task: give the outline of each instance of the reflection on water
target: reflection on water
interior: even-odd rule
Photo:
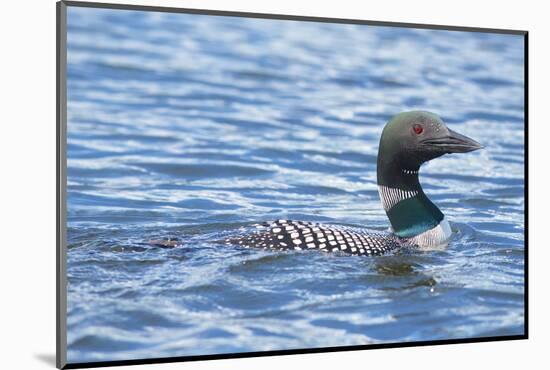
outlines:
[[[142,358],[519,334],[523,332],[524,205],[523,42],[520,36],[454,32],[76,8],[68,8],[68,357],[70,362]],[[389,227],[376,189],[376,158],[380,133],[386,121],[395,113],[412,109],[426,109],[440,114],[450,127],[483,143],[485,151],[441,158],[424,166],[420,177],[426,192],[450,219],[454,235],[448,249],[436,251],[407,250],[378,258],[340,257],[312,252],[278,253],[218,246],[215,242],[233,230],[263,220],[285,218],[318,221],[384,230]],[[153,248],[143,241],[167,237],[179,238],[181,248]]]

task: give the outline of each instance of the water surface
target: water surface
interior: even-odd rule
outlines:
[[[105,10],[68,7],[68,362],[113,360],[523,334],[524,328],[524,225],[523,38],[518,36],[157,13]],[[224,246],[213,243],[231,232],[264,220],[288,218],[387,230],[388,222],[379,201],[376,183],[376,158],[381,130],[391,115],[410,109],[424,109],[438,113],[451,128],[483,143],[485,150],[464,155],[446,156],[423,166],[420,178],[426,192],[449,218],[454,235],[448,249],[437,251],[408,251],[375,258],[334,256],[309,251],[281,253]],[[171,249],[150,247],[145,240],[176,236],[184,245]]]

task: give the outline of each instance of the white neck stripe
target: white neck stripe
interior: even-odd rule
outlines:
[[[387,211],[388,211],[397,204],[402,201],[416,196],[418,195],[418,191],[412,190],[403,190],[395,188],[387,187],[379,184],[378,189],[383,207]]]

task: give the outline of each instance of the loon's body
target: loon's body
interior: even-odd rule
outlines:
[[[375,256],[384,254],[395,249],[403,247],[439,247],[447,244],[451,236],[451,229],[447,220],[443,219],[437,226],[418,235],[408,238],[402,238],[393,233],[379,232],[366,229],[337,225],[327,225],[316,223],[288,220],[280,220],[253,225],[254,229],[243,236],[227,239],[225,244],[233,244],[248,248],[258,248],[274,250],[295,250],[316,249],[326,252],[341,252],[346,254]]]
[[[276,250],[288,250],[319,249],[326,252],[340,252],[356,255],[380,255],[403,246],[437,247],[446,245],[451,237],[451,228],[443,214],[435,204],[431,202],[423,191],[418,178],[419,168],[423,163],[448,153],[464,153],[483,148],[476,141],[448,129],[440,118],[432,113],[421,111],[413,111],[399,114],[391,119],[386,125],[381,136],[377,164],[377,180],[379,193],[382,205],[391,223],[391,232],[384,233],[348,227],[287,220],[281,220],[254,225],[255,230],[243,235],[227,239],[226,243],[251,248],[260,248]]]
[[[241,237],[227,239],[226,244],[236,244],[246,248],[259,248],[275,250],[293,250],[316,249],[326,252],[341,252],[354,255],[381,255],[402,245],[399,239],[392,234],[377,232],[337,225],[326,225],[315,223],[287,220],[279,220],[255,225],[255,230]]]

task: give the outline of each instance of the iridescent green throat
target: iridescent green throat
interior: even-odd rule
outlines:
[[[438,226],[443,219],[444,215],[433,202],[430,201],[423,191],[418,178],[418,168],[408,169],[396,168],[392,171],[385,170],[378,167],[378,182],[380,195],[382,202],[395,234],[403,238],[408,238],[413,237]]]

